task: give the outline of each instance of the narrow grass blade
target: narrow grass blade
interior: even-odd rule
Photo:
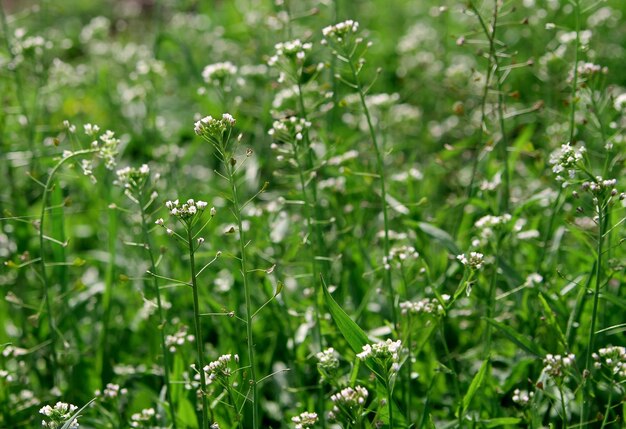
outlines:
[[[418,222],[417,227],[425,234],[441,244],[449,250],[452,254],[456,255],[461,253],[460,249],[456,244],[453,238],[445,231],[436,227],[429,223],[423,222]]]
[[[78,418],[80,413],[96,400],[96,398],[93,398],[88,402],[81,408],[74,413],[71,417],[61,428],[62,429],[66,429],[70,428],[71,424]]]
[[[546,353],[542,348],[510,327],[503,324],[493,319],[485,318],[486,321],[499,330],[508,338],[513,342],[526,351],[538,357],[544,357]]]
[[[479,370],[473,379],[470,385],[468,390],[462,400],[462,415],[465,414],[473,398],[482,384],[486,376],[489,365],[489,357],[483,361],[483,362]]]

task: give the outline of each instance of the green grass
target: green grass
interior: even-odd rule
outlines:
[[[255,1],[55,2],[2,2],[0,54],[0,260],[0,428],[68,427],[121,429],[131,427],[184,429],[286,427],[353,428],[603,428],[622,427],[625,413],[625,225],[624,178],[626,111],[626,5],[619,0],[414,2],[408,1]],[[347,20],[359,21],[338,39],[327,27]],[[299,38],[303,44],[274,45]]]

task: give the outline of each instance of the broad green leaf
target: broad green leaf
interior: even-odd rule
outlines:
[[[330,293],[325,283],[322,278],[322,284],[325,301],[331,315],[339,330],[355,353],[360,353],[365,345],[370,342],[366,334],[345,312],[336,302]]]
[[[493,319],[488,318],[484,318],[486,321],[499,330],[508,338],[513,342],[526,351],[538,357],[542,357],[546,354],[544,350],[539,346],[532,341],[525,337],[521,334],[517,332],[512,328],[497,321]]]
[[[428,236],[432,238],[441,244],[445,247],[452,253],[455,255],[462,253],[451,236],[445,231],[436,227],[429,223],[423,222],[418,222],[417,227]]]
[[[462,400],[462,415],[465,414],[473,398],[478,390],[481,386],[486,376],[489,365],[489,357],[483,361],[483,362],[479,370],[473,379],[470,385],[468,390]]]

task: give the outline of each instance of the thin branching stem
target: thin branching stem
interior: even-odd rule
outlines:
[[[157,276],[151,276],[154,290],[157,300],[157,307],[159,320],[159,324],[158,328],[160,333],[161,346],[163,357],[164,379],[166,387],[166,395],[171,416],[172,428],[177,429],[177,424],[175,408],[172,398],[171,391],[170,374],[168,350],[166,345],[165,336],[165,327],[166,323],[164,313],[159,285]],[[148,229],[148,219],[144,205],[143,190],[141,190],[138,200],[140,209],[142,233],[146,249],[149,256],[150,266],[150,272],[156,273],[156,263]]]
[[[206,379],[204,369],[204,341],[202,333],[199,306],[198,288],[197,284],[195,264],[195,258],[194,243],[192,233],[192,225],[187,224],[187,239],[190,261],[190,269],[194,309],[195,338],[197,355],[198,368],[195,369],[200,373],[201,389],[202,413],[202,429],[208,429],[208,404],[206,384]]]
[[[246,321],[247,347],[250,370],[250,386],[252,393],[252,416],[253,416],[252,429],[258,429],[260,424],[259,415],[259,402],[257,380],[255,358],[255,347],[253,335],[253,316],[251,297],[251,292],[248,277],[248,269],[246,245],[246,241],[240,204],[234,165],[229,160],[225,160],[225,165],[231,190],[231,199],[239,233],[240,261],[240,269],[243,282],[246,313],[245,317]]]

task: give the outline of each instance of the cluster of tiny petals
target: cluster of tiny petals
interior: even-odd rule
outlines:
[[[332,411],[329,414],[329,418],[334,421],[338,416],[342,409],[351,412],[363,406],[367,400],[369,393],[365,387],[356,385],[354,388],[348,387],[343,389],[339,392],[332,395],[331,400],[334,404]]]
[[[140,413],[135,413],[131,416],[131,420],[130,427],[133,428],[146,428],[151,427],[150,423],[156,415],[154,408],[143,409]]]
[[[572,366],[575,362],[575,354],[561,355],[557,355],[547,354],[543,361],[544,365],[544,371],[549,375],[555,378],[563,377],[566,370]]]
[[[475,222],[475,227],[481,229],[488,228],[492,228],[508,223],[513,217],[507,213],[500,216],[487,215],[482,217]]]
[[[72,416],[78,407],[74,405],[62,402],[57,402],[53,407],[46,405],[39,410],[39,413],[50,419],[49,421],[42,420],[42,427],[46,428],[55,429],[62,427]],[[74,419],[68,428],[74,429],[79,427],[78,419]]]
[[[457,259],[464,265],[468,267],[473,270],[478,270],[483,267],[484,261],[484,255],[481,253],[473,251],[469,253],[469,257],[464,254],[457,255]]]
[[[352,33],[357,33],[359,26],[359,22],[352,20],[347,20],[336,24],[325,27],[322,31],[323,36],[326,38],[333,38],[339,41],[347,34]]]
[[[402,344],[401,340],[393,341],[390,338],[385,341],[372,344],[367,344],[362,347],[362,352],[357,354],[357,358],[363,360],[371,357],[386,360],[391,360],[391,372],[394,373],[398,371],[400,367],[400,358],[399,354],[402,348]]]
[[[211,384],[214,381],[219,378],[224,379],[229,378],[232,372],[229,366],[230,362],[234,360],[237,364],[239,361],[239,357],[236,353],[235,355],[230,354],[226,354],[221,356],[216,360],[211,362],[203,368],[206,375],[207,384]]]
[[[140,168],[126,167],[116,170],[117,179],[114,183],[118,185],[122,186],[127,189],[135,187],[141,185],[144,181],[150,174],[150,169],[147,164],[143,164]]]
[[[268,134],[278,141],[290,142],[301,141],[303,138],[303,133],[312,126],[311,122],[306,120],[303,118],[299,118],[295,116],[281,119],[274,121],[272,127],[268,132]]]
[[[405,261],[409,259],[417,259],[419,256],[419,254],[413,246],[402,245],[404,246],[393,247],[389,250],[389,255],[383,257],[383,264],[385,269],[388,270],[391,268],[390,262],[394,260],[398,261],[399,265]]]
[[[296,40],[278,43],[275,46],[276,53],[268,60],[268,64],[271,66],[275,65],[281,58],[294,59],[299,62],[303,61],[307,52],[312,49],[312,43],[308,42],[303,43],[300,39],[294,39]]]
[[[445,310],[439,301],[435,298],[429,299],[425,298],[421,300],[413,302],[414,301],[408,301],[400,303],[401,314],[405,315],[410,314],[427,314],[436,316],[445,314]],[[444,298],[450,298],[448,294]]]
[[[306,412],[306,411],[296,416],[292,417],[292,422],[295,423],[295,429],[306,429],[311,427],[318,421],[318,417],[317,413],[313,412]]]
[[[594,181],[586,181],[582,183],[581,188],[592,193],[593,195],[598,196],[605,194],[607,191],[611,193],[612,196],[617,195],[618,191],[615,187],[617,184],[617,179],[604,179],[600,176],[597,176]]]
[[[522,406],[526,406],[532,399],[534,396],[534,392],[529,392],[525,390],[515,389],[513,393],[512,400],[515,403]]]
[[[228,129],[234,127],[236,120],[230,113],[224,113],[221,118],[215,118],[211,116],[206,116],[195,122],[194,126],[194,130],[197,135],[203,135],[215,138],[221,138],[224,132]]]
[[[95,392],[95,396],[99,397],[101,396],[106,399],[112,399],[116,398],[121,395],[126,395],[129,391],[125,388],[121,388],[118,384],[108,383],[103,391],[97,390]]]
[[[187,342],[191,343],[195,340],[195,336],[188,333],[188,327],[183,325],[179,329],[175,334],[166,336],[165,341],[166,346],[170,352],[174,353],[178,347],[180,347]]]
[[[323,369],[328,370],[333,370],[339,367],[339,361],[336,354],[335,349],[331,347],[315,354],[318,361],[318,366]]]
[[[562,145],[559,149],[552,153],[549,160],[553,173],[557,175],[557,180],[567,183],[562,173],[567,172],[569,178],[571,179],[575,177],[578,163],[582,161],[586,148],[582,145],[577,149],[571,146],[569,142]]]
[[[626,378],[626,347],[620,346],[611,346],[599,349],[597,353],[593,353],[592,356],[594,360],[594,366],[599,369],[603,366],[607,367],[613,375],[616,375],[622,379]]]
[[[170,210],[170,214],[182,220],[186,220],[203,211],[207,207],[208,203],[204,201],[196,201],[192,199],[187,200],[187,202],[181,205],[178,199],[173,201],[166,201],[166,207]],[[162,219],[158,219],[156,223],[162,226]]]
[[[212,84],[219,83],[223,82],[225,78],[235,75],[239,69],[232,63],[227,61],[208,65],[203,68],[202,74],[203,80],[207,83]]]

